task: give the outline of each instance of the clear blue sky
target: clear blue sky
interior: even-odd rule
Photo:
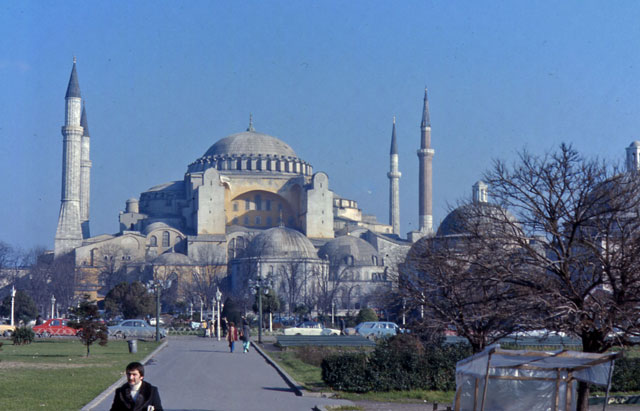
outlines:
[[[331,188],[340,195],[357,200],[363,210],[388,223],[388,158],[392,120],[396,116],[400,160],[401,220],[403,233],[416,228],[419,130],[424,86],[429,87],[434,157],[434,221],[437,225],[458,200],[470,195],[472,185],[495,158],[512,158],[522,147],[541,153],[567,141],[584,153],[622,162],[625,147],[640,136],[640,2],[533,1],[244,1],[238,2],[174,1],[7,1],[0,4],[0,170],[4,187],[0,210],[0,239],[25,249],[39,244],[52,248],[60,202],[62,139],[60,131],[64,118],[64,97],[74,54],[92,138],[91,234],[118,232],[118,213],[128,199],[159,183],[182,179],[187,165],[205,152],[216,140],[247,128],[249,113],[253,113],[256,130],[281,138],[318,171],[328,172]]]

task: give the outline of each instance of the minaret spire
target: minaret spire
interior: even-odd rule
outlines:
[[[65,97],[65,122],[62,128],[63,142],[62,177],[61,204],[54,245],[56,257],[67,253],[82,244],[82,234],[80,214],[81,158],[81,140],[83,133],[83,129],[81,125],[81,100],[80,91],[76,69],[75,56],[72,70]]]
[[[426,86],[425,89],[423,103],[423,111],[421,125],[421,141],[420,148],[417,152],[419,159],[419,229],[420,235],[428,235],[433,233],[432,192],[432,162],[435,151],[431,147],[431,128],[427,90]]]
[[[252,113],[250,113],[250,117],[249,126],[246,131],[252,132],[256,131],[255,130],[253,126]]]
[[[88,125],[85,103],[83,100],[81,119],[80,124],[83,129],[81,140],[80,182],[80,216],[82,235],[85,239],[90,237],[89,221],[90,199],[90,177],[92,164],[90,158],[90,135]]]
[[[392,227],[392,232],[398,236],[400,233],[400,222],[399,199],[399,181],[401,174],[398,170],[398,152],[396,136],[396,120],[394,115],[393,121],[390,154],[390,170],[387,174],[390,181],[389,208],[389,223]]]

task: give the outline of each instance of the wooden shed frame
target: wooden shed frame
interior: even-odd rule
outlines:
[[[559,411],[567,409],[574,401],[572,388],[577,381],[581,381],[606,386],[606,395],[603,410],[606,409],[615,360],[621,356],[622,352],[599,354],[564,350],[556,351],[508,350],[503,349],[497,344],[486,348],[483,352],[474,355],[458,362],[456,368],[456,378],[457,384],[454,405],[455,411],[470,411],[468,407],[463,410],[461,406],[461,400],[463,393],[463,380],[473,378],[473,411],[485,411],[485,405],[489,386],[500,381],[511,380],[548,382],[555,381],[555,390],[553,394],[553,406],[552,411]],[[589,378],[589,369],[599,367],[600,373],[606,370],[605,381],[602,374],[599,378]],[[560,407],[562,391],[565,395],[564,401],[565,407]],[[491,375],[494,370],[500,370],[504,375]],[[531,375],[525,376],[521,375],[517,370],[522,370]],[[541,376],[536,376],[536,371],[547,375]],[[555,378],[550,378],[549,373],[555,373]],[[476,371],[470,371],[475,365]],[[479,373],[478,365],[483,369]],[[607,369],[601,367],[606,363]],[[512,375],[507,374],[512,371]]]

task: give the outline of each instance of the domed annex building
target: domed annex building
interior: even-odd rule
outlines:
[[[100,300],[118,281],[159,280],[171,285],[178,299],[189,303],[210,297],[218,285],[227,296],[247,297],[252,294],[251,281],[259,276],[270,279],[273,287],[289,306],[303,304],[312,309],[325,309],[331,304],[339,310],[351,310],[374,304],[369,297],[379,287],[392,287],[391,275],[406,255],[413,241],[432,233],[431,166],[434,151],[430,147],[430,128],[427,97],[425,89],[420,150],[420,229],[409,234],[407,239],[400,238],[399,229],[399,187],[398,154],[394,119],[391,140],[389,179],[389,224],[381,223],[358,208],[357,201],[333,193],[327,173],[317,171],[281,139],[256,131],[251,118],[247,130],[220,139],[204,151],[203,155],[187,165],[185,174],[181,179],[157,185],[128,200],[119,216],[120,232],[110,235],[89,236],[89,203],[90,141],[86,115],[81,103],[75,60],[66,96],[66,120],[63,129],[63,189],[60,214],[55,240],[55,257],[72,254],[78,274],[77,294],[88,294]]]

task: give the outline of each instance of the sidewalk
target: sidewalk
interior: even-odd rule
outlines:
[[[226,342],[208,338],[189,336],[187,337],[169,337],[168,346],[161,351],[145,365],[145,380],[158,387],[165,410],[196,410],[245,411],[260,410],[287,411],[310,410],[316,406],[336,406],[353,404],[349,401],[321,398],[296,396],[294,390],[289,386],[272,366],[252,348],[249,353],[243,355],[241,342],[236,343],[235,353],[230,353]],[[103,401],[91,409],[96,411],[109,410],[113,399],[112,392]]]

